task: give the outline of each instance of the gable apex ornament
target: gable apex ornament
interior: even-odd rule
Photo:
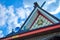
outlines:
[[[39,7],[38,3],[36,2],[34,2],[34,8]],[[45,0],[41,6],[41,9],[43,7],[46,2]]]

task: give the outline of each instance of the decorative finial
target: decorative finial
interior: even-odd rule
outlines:
[[[35,9],[38,5],[39,6],[37,2],[34,2],[34,7]],[[45,0],[41,6],[41,9],[43,7],[46,2]]]
[[[38,5],[39,6],[37,2],[34,2],[34,7],[35,9]]]

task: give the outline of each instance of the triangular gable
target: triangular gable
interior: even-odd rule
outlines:
[[[35,29],[35,27],[33,27],[34,24],[36,26],[36,20],[38,20],[39,19],[43,21],[45,21],[43,24],[45,23],[45,25],[41,25],[41,27],[47,26],[52,24],[59,23],[60,21],[59,19],[49,13],[41,8],[41,7],[39,7],[39,5],[36,2],[34,7],[35,7],[34,9],[23,25],[22,27],[22,30],[30,30],[30,28],[32,28]],[[37,26],[36,28],[41,28]],[[50,24],[48,24],[49,22]],[[39,17],[41,17],[39,18]],[[36,6],[36,7],[35,6]],[[47,21],[47,22],[46,21]],[[46,23],[47,23],[47,24]],[[48,24],[48,25],[47,25]]]

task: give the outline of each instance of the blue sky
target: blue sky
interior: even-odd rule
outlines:
[[[12,32],[12,28],[14,32],[15,32],[19,31],[14,28],[19,27],[19,29],[29,15],[33,9],[34,4],[33,3],[37,1],[39,5],[40,7],[44,1],[46,1],[46,3],[43,8],[43,9],[47,11],[53,15],[60,19],[60,4],[59,6],[60,2],[59,0],[57,1],[58,0],[40,0],[42,1],[38,0],[32,0],[34,1],[30,0],[0,0],[0,38],[3,37],[4,37]]]

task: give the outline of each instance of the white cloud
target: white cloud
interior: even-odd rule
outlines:
[[[29,16],[32,10],[33,9],[30,10],[29,8],[25,8],[25,12],[27,17]]]
[[[56,14],[60,12],[60,6],[54,11],[49,13],[53,14]]]
[[[60,0],[56,1],[58,0],[47,0],[46,3],[43,8],[44,9],[50,13],[53,14],[58,14],[60,11],[60,2],[59,4]]]
[[[18,11],[16,11],[18,15],[18,17],[21,17],[19,18],[24,19],[29,16],[29,15],[31,11],[31,9],[30,11],[28,6],[24,8],[19,8],[15,9]]]
[[[51,5],[55,5],[56,4],[57,6],[52,6],[52,9],[51,10],[53,10],[53,11],[49,11],[51,14],[58,14],[60,12],[60,3],[59,3],[60,1],[58,0],[58,3],[56,2],[57,0],[52,0],[48,2],[49,3],[48,5],[52,4]],[[49,7],[50,9],[51,7]],[[50,3],[49,2],[50,2]],[[54,4],[53,4],[54,3]],[[55,8],[55,9],[54,8]],[[54,10],[53,9],[54,9]]]
[[[47,0],[47,3],[48,5],[54,2],[56,2],[56,0]]]
[[[30,7],[33,7],[34,4],[33,3],[37,1],[35,0],[23,0],[24,7],[26,5]]]
[[[9,25],[15,20],[14,8],[13,6],[9,6],[8,8],[7,15],[8,13],[7,17],[8,17],[7,21]]]
[[[21,27],[21,25],[17,23],[17,20],[20,15],[19,16],[15,16],[15,14],[14,14],[14,6],[12,5],[7,8],[5,6],[0,4],[0,26],[2,26],[3,27],[3,25],[5,25],[7,23],[8,24],[8,28],[6,27],[8,31],[7,35],[8,34],[12,32],[12,29],[16,28],[16,27]],[[0,37],[2,37],[3,36],[2,33],[0,33],[1,36]],[[22,13],[22,11],[25,11],[21,9],[21,11],[20,11]],[[23,18],[23,16],[25,16],[24,14],[22,14],[23,15],[22,18]],[[3,30],[2,28],[1,30]],[[5,35],[4,33],[3,34]],[[17,12],[17,11],[16,11]],[[24,13],[24,12],[23,12]]]
[[[25,5],[24,3],[24,8],[33,7],[30,5],[25,4],[27,5]]]
[[[27,18],[30,13],[30,10],[28,8],[29,6],[24,7],[26,8],[19,7],[21,8],[14,8],[14,6],[12,5],[7,7],[9,8],[6,8],[3,4],[2,6],[0,3],[0,26],[4,27],[2,26],[5,25],[7,22],[8,26],[9,27],[6,27],[8,31],[7,35],[8,34],[12,32],[12,29],[14,29],[17,27],[21,27],[21,25],[25,22],[23,21],[22,20],[20,24],[17,23],[19,17],[22,19],[26,19],[26,16]],[[16,12],[18,16],[16,16],[14,12],[15,12]],[[4,32],[3,34],[5,35]],[[17,11],[15,11],[15,10],[16,10]],[[2,28],[2,30],[3,30],[3,29]],[[17,30],[15,30],[15,31],[16,31]]]
[[[7,28],[8,33],[6,34],[10,34],[11,33],[13,28],[12,25],[9,25]]]
[[[8,11],[7,11],[11,16],[15,16],[14,13],[14,6],[12,5],[8,7]]]
[[[4,37],[3,31],[1,29],[0,32],[0,38]]]
[[[24,22],[25,21],[21,21],[21,26]]]
[[[5,6],[4,6],[0,4],[0,26],[3,26],[5,24],[7,17],[5,16],[6,10]]]
[[[34,4],[34,2],[37,2],[39,5],[40,7],[44,1],[47,1],[45,0],[23,0],[23,3],[24,7],[28,7],[33,8]]]
[[[0,3],[0,27],[4,27],[3,24],[4,26],[7,22],[8,26],[9,24],[8,28],[6,27],[8,31],[7,35],[8,34],[11,33],[12,29],[12,28],[9,22],[11,22],[13,19],[14,14],[13,16],[13,10],[12,6],[9,6],[8,10],[4,5],[1,5]],[[0,31],[0,35],[2,35],[0,37],[3,37],[5,34]],[[11,20],[6,20],[9,19]],[[5,29],[0,29],[3,30]],[[8,15],[7,16],[7,14],[8,14]],[[3,34],[4,34],[4,35],[3,36]]]
[[[16,11],[18,15],[19,18],[20,16],[22,20],[23,19],[25,18],[25,10],[22,8],[17,8]]]

